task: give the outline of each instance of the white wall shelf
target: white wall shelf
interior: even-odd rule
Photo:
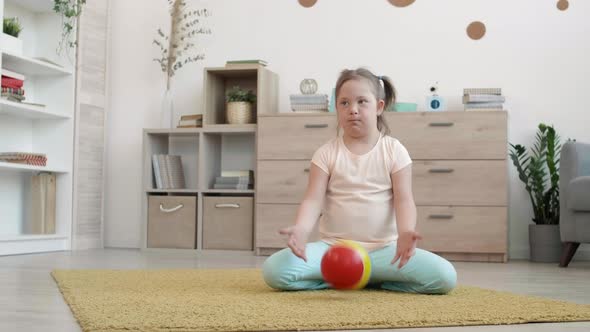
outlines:
[[[68,119],[72,117],[66,114],[62,114],[55,112],[48,111],[45,107],[23,103],[17,102],[9,101],[5,99],[0,99],[0,115],[9,115],[15,117],[19,117],[31,119]]]
[[[72,75],[72,71],[56,65],[47,62],[32,58],[8,53],[2,53],[2,67],[18,73],[30,76],[49,76]]]
[[[52,10],[53,0],[0,0],[0,17],[18,17],[23,29],[18,38],[22,43],[22,51],[5,49],[0,44],[0,67],[23,76],[24,102],[15,102],[0,98],[0,152],[14,152],[43,154],[48,158],[45,166],[0,162],[0,255],[22,254],[71,249],[72,238],[74,151],[76,64],[69,56],[77,54],[75,49],[64,50],[60,55],[56,53],[61,37],[63,23],[60,16]],[[36,177],[41,171],[55,174],[55,192],[42,193],[45,185],[38,182]],[[48,188],[54,188],[52,183]]]
[[[68,173],[69,171],[65,169],[55,168],[43,166],[39,166],[22,164],[6,162],[0,162],[0,170],[7,171],[32,171],[60,173]]]

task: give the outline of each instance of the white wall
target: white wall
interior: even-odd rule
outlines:
[[[328,92],[343,68],[366,66],[378,74],[391,76],[398,90],[400,101],[418,101],[422,111],[424,98],[431,83],[439,81],[440,94],[447,98],[451,109],[462,109],[460,98],[464,87],[501,87],[507,99],[510,142],[531,144],[538,122],[552,123],[563,137],[574,137],[581,141],[590,141],[588,106],[583,98],[590,90],[590,1],[570,1],[570,8],[566,12],[557,11],[555,0],[487,1],[459,0],[451,1],[419,0],[407,8],[396,8],[384,0],[319,0],[313,8],[302,8],[297,1],[255,0],[219,0],[206,3],[213,14],[210,20],[214,33],[203,45],[207,59],[184,69],[174,79],[175,107],[181,113],[201,112],[203,66],[222,66],[226,60],[260,58],[267,60],[270,68],[280,76],[280,111],[287,111],[289,93],[297,93],[299,83],[303,78],[312,77],[318,81],[320,92]],[[151,60],[159,55],[151,42],[158,26],[166,21],[166,1],[121,0],[112,2],[111,98],[106,203],[106,247],[140,247],[141,149],[141,128],[158,126],[158,112],[164,87],[164,77],[156,63]],[[528,227],[531,217],[530,203],[511,165],[507,165],[510,170],[510,254],[512,258],[528,258]],[[465,28],[473,20],[481,20],[487,25],[487,34],[482,40],[474,41],[466,37]],[[195,6],[204,2],[188,1]]]

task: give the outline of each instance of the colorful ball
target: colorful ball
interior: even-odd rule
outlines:
[[[369,280],[371,272],[371,265],[369,256],[367,252],[362,246],[355,242],[351,241],[341,241],[331,246],[322,258],[321,265],[321,272],[324,279],[332,288],[339,289],[360,289],[365,287]]]

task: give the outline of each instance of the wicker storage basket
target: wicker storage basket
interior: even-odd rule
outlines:
[[[245,124],[254,123],[255,116],[253,108],[251,103],[247,102],[228,102],[226,109],[226,116],[228,124]]]

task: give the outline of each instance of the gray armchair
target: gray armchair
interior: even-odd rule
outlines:
[[[559,267],[567,267],[580,244],[581,243],[590,243],[590,144],[568,141],[563,146],[561,151],[559,188],[560,190],[560,228],[561,240],[565,244],[562,254]]]

